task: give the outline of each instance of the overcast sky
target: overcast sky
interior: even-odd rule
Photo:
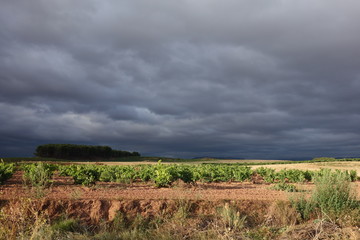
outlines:
[[[277,159],[309,158],[323,156],[360,156],[360,1],[304,0],[300,1],[278,0],[195,0],[174,1],[170,0],[31,0],[1,0],[0,8],[0,156],[31,156],[37,145],[47,143],[68,143],[108,145],[116,149],[138,151],[144,155],[183,157],[189,158],[202,156]]]

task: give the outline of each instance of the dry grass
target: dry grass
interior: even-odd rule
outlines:
[[[264,165],[260,165],[252,166],[253,170],[254,169],[261,167],[272,168],[276,170],[277,171],[284,169],[289,169],[308,170],[312,170],[310,171],[319,170],[325,168],[333,169],[346,170],[350,171],[351,170],[356,170],[359,177],[360,175],[360,162],[348,162],[341,161],[337,162],[327,162],[309,163],[305,163],[285,164],[280,164]]]

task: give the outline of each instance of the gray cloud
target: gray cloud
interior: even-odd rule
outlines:
[[[358,125],[360,114],[360,34],[358,30],[360,3],[353,1],[303,1],[299,2],[271,1],[176,1],[71,1],[17,1],[5,0],[0,3],[0,119],[0,156],[18,156],[31,155],[37,144],[56,142],[106,144],[116,148],[139,151],[146,155],[162,155],[182,157],[211,156],[258,158],[305,158],[319,156],[359,156],[360,129]]]

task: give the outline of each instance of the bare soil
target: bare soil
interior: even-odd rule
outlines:
[[[0,186],[0,201],[1,211],[8,216],[21,216],[26,212],[40,212],[52,219],[63,216],[79,219],[90,224],[113,220],[119,212],[134,216],[138,214],[149,217],[161,214],[172,214],[179,208],[179,204],[189,204],[192,214],[213,214],[226,203],[230,203],[240,209],[242,213],[258,222],[262,222],[271,215],[271,207],[279,201],[287,202],[289,198],[303,193],[288,193],[270,189],[273,184],[247,182],[209,183],[186,184],[182,182],[177,182],[170,188],[154,188],[151,183],[133,183],[129,184],[119,183],[110,183],[98,182],[94,187],[86,187],[73,184],[73,180],[69,177],[54,176],[54,181],[48,188],[42,189],[32,188],[23,184],[21,171],[17,171],[13,177]],[[314,184],[298,184],[298,188],[309,194]],[[360,198],[360,182],[354,183]]]
[[[42,189],[33,188],[23,184],[22,175],[22,171],[17,171],[6,183],[0,186],[0,200],[8,200],[22,198],[41,198],[45,197],[49,199],[92,200],[121,200],[126,199],[135,200],[166,200],[170,199],[199,200],[213,201],[226,200],[256,200],[265,201],[288,200],[290,196],[295,196],[303,193],[288,193],[271,189],[272,184],[263,183],[243,182],[211,183],[206,183],[186,184],[180,181],[174,183],[172,187],[168,188],[156,188],[150,183],[137,182],[128,184],[124,183],[113,183],[97,182],[93,187],[87,187],[80,185],[74,185],[72,178],[68,177],[55,176],[53,182],[48,188]],[[308,192],[315,186],[311,183],[306,183],[302,184],[297,184],[298,188]],[[360,181],[354,184],[360,198]]]

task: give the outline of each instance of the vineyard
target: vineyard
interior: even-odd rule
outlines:
[[[24,171],[24,182],[36,186],[49,184],[55,171],[61,176],[65,176],[72,177],[74,184],[81,184],[85,186],[90,186],[96,184],[96,182],[113,182],[124,183],[149,182],[158,187],[170,187],[174,181],[180,180],[186,183],[192,183],[201,182],[205,183],[218,182],[239,182],[250,181],[256,178],[268,183],[298,183],[311,182],[315,178],[331,172],[334,174],[344,174],[349,181],[357,181],[357,172],[354,170],[346,171],[323,169],[319,171],[305,171],[293,169],[284,169],[276,172],[274,169],[262,167],[252,170],[251,167],[238,165],[202,164],[204,165],[166,164],[162,164],[160,160],[156,165],[115,166],[108,166],[88,164],[86,165],[64,165],[41,163],[22,164],[16,168],[14,164],[0,163],[0,181],[3,182],[12,176],[13,172],[17,169]]]
[[[218,239],[308,239],[307,236],[320,228],[319,235],[332,234],[330,239],[359,239],[360,214],[359,196],[352,188],[360,189],[359,181],[356,170],[336,170],[326,169],[314,170],[282,169],[278,170],[265,166],[248,166],[241,164],[165,164],[160,161],[155,164],[125,165],[116,165],[52,163],[26,163],[22,162],[10,163],[0,162],[0,239],[168,239]],[[324,225],[313,224],[319,220]]]

